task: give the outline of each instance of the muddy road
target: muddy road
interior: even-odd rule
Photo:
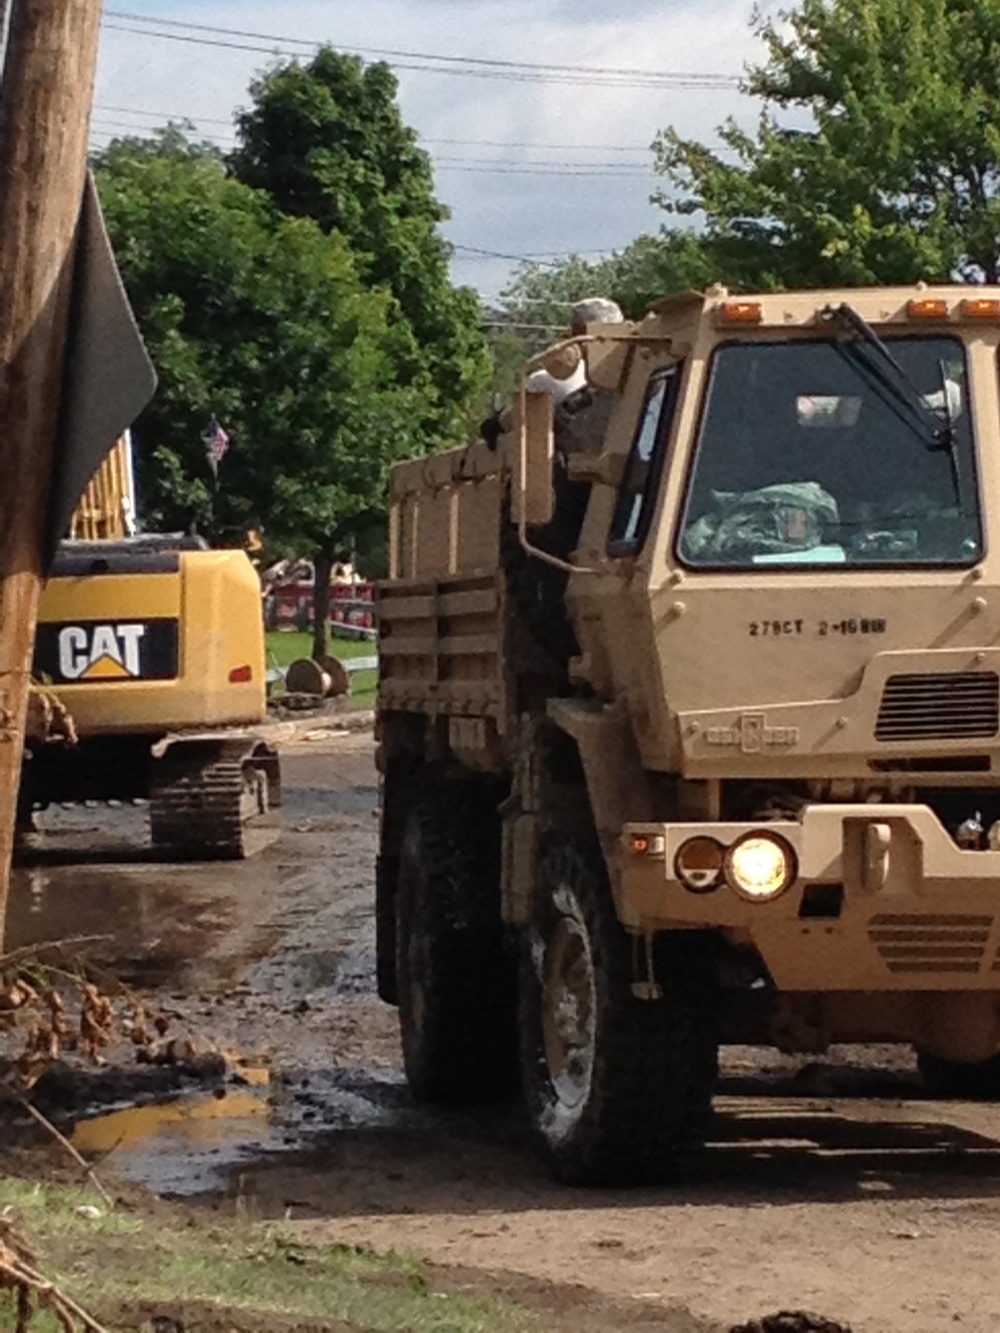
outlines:
[[[93,958],[154,995],[200,1041],[227,1052],[236,1071],[225,1086],[164,1103],[116,1107],[78,1120],[75,1143],[126,1178],[200,1206],[286,1220],[314,1240],[399,1249],[465,1270],[578,1286],[615,1305],[621,1328],[719,1329],[784,1308],[810,1308],[863,1333],[996,1333],[1000,1321],[1000,1107],[925,1098],[907,1053],[842,1047],[820,1062],[795,1061],[742,1049],[727,1051],[714,1138],[699,1177],[662,1190],[582,1193],[555,1186],[533,1159],[516,1107],[475,1114],[432,1114],[412,1107],[400,1072],[395,1015],[373,995],[372,885],[376,827],[371,735],[300,731],[284,746],[285,824],[259,856],[240,865],[182,866],[149,863],[144,846],[145,811],[135,809],[56,811],[45,817],[46,836],[16,874],[9,945],[74,935],[103,937],[85,947]]]

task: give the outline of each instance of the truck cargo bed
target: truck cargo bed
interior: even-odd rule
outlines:
[[[397,579],[379,589],[380,657],[380,707],[384,709],[451,715],[502,718],[504,709],[502,597],[496,569],[482,572],[423,579]]]

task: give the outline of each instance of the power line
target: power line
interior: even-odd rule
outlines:
[[[522,149],[532,151],[595,151],[621,153],[647,153],[651,151],[650,145],[614,145],[598,143],[564,144],[536,143],[525,141],[504,141],[496,140],[426,137],[420,136],[419,144],[510,149]],[[98,103],[94,105],[96,114],[104,112],[157,119],[167,122],[186,122],[198,125],[202,124],[224,126],[235,133],[234,120],[208,117],[184,112],[153,111],[140,108],[110,106]]]
[[[603,174],[608,171],[620,175],[648,176],[648,172],[637,166],[634,170],[627,165],[616,162],[577,162],[553,163],[520,159],[459,157],[432,157],[433,164],[444,168],[460,166],[487,171],[502,169],[529,174],[577,174],[577,169],[582,172]],[[107,114],[103,108],[95,107],[94,125],[152,134],[166,126],[153,127]],[[225,136],[211,132],[207,137],[215,141],[227,139],[232,143],[237,142],[234,132]],[[183,117],[174,117],[171,124],[184,124]],[[189,118],[186,122],[197,129],[199,122]]]
[[[614,252],[614,248],[581,250],[572,248],[542,252],[521,253],[505,252],[444,240],[449,249],[454,252],[453,259],[471,261],[483,258],[500,260],[515,263],[534,263],[541,267],[559,268],[561,258],[568,256],[605,256]],[[93,137],[114,139],[119,131],[148,131],[148,127],[97,115],[93,125]]]
[[[650,154],[652,145],[615,145],[600,143],[557,144],[540,142],[428,137],[419,136],[418,146],[435,145],[508,149],[544,152],[603,152],[627,154],[634,153]],[[189,123],[197,127],[203,125],[225,126],[229,131],[228,138],[235,139],[237,130],[233,119],[214,118],[182,112],[153,111],[140,108],[120,107],[95,104],[95,114],[109,113],[144,117],[166,123]],[[738,154],[739,150],[723,145],[714,145],[710,151],[714,154]],[[582,166],[595,165],[587,163],[565,163]],[[609,165],[639,165],[614,163]],[[211,135],[216,139],[223,136]],[[539,166],[547,165],[540,161]]]
[[[639,179],[651,181],[655,178],[648,170],[638,168],[633,170],[615,163],[582,163],[578,165],[551,165],[541,162],[523,164],[512,159],[485,159],[440,158],[432,159],[435,170],[441,172],[456,172],[462,174],[513,175],[552,177],[577,177],[620,180],[625,179]],[[113,134],[118,131],[147,136],[152,132],[150,126],[103,116],[95,116],[93,124],[96,133]],[[231,136],[226,144],[218,134],[204,136],[221,148],[236,144],[236,138]]]
[[[605,77],[633,79],[669,86],[675,83],[722,87],[739,86],[740,76],[712,72],[647,70],[637,67],[618,67],[571,65],[464,56],[441,53],[363,47],[355,49],[358,54],[382,56],[394,59],[417,60],[487,69],[501,70],[522,74],[529,71],[541,75],[571,75],[574,80]],[[133,23],[181,30],[185,32],[200,32],[245,38],[256,41],[284,43],[312,49],[321,44],[295,37],[158,17],[126,11],[107,10],[107,17]]]
[[[607,171],[556,167],[548,168],[542,164],[526,167],[512,166],[468,166],[440,163],[436,166],[440,172],[505,175],[523,175],[549,177],[585,177],[612,180],[646,180],[653,184],[656,178],[651,171],[605,170]]]
[[[560,258],[567,256],[605,256],[614,252],[614,248],[583,250],[569,248],[565,251],[555,250],[544,252],[520,253],[505,252],[453,242],[443,238],[449,249],[460,253],[453,255],[453,259],[473,261],[482,258],[494,259],[517,263],[525,262],[534,263],[541,267],[561,268]],[[100,125],[94,124],[94,136],[114,138],[118,129],[134,129],[145,128],[105,119]]]
[[[460,156],[450,156],[443,155],[431,157],[434,165],[457,165],[535,169],[543,173],[565,169],[604,169],[619,173],[649,175],[649,170],[639,165],[613,161],[604,162],[596,161],[576,161],[570,160],[552,161],[518,158]]]
[[[201,116],[193,116],[188,113],[155,111],[138,108],[110,106],[96,103],[94,109],[96,113],[104,112],[152,118],[161,118],[166,121],[184,121],[225,126],[231,130],[235,128],[232,118],[226,120]]]
[[[480,321],[480,326],[485,328],[526,331],[553,332],[560,332],[563,326],[550,324],[525,323],[501,320]]]
[[[560,250],[541,252],[535,252],[522,256],[527,260],[540,261],[547,257],[555,256],[559,257],[569,254],[576,256],[606,256],[624,248],[621,246],[615,247],[606,247],[602,249],[579,249],[569,248],[565,250]]]
[[[457,243],[449,242],[451,249],[466,253],[473,257],[484,257],[501,259],[516,262],[520,262],[531,258],[532,256],[507,253]],[[558,267],[555,263],[549,263],[544,266]],[[554,254],[559,252],[551,252]]]
[[[586,87],[593,91],[597,88],[643,88],[662,91],[691,90],[718,90],[729,85],[694,81],[676,77],[667,82],[650,77],[625,79],[614,76],[596,76],[578,77],[568,74],[546,74],[529,71],[501,70],[478,67],[464,67],[426,63],[418,64],[397,59],[393,61],[394,68],[408,71],[474,77],[481,79]],[[141,36],[216,48],[250,52],[263,55],[297,57],[303,53],[276,46],[252,45],[247,43],[137,27],[105,21],[103,29]],[[318,43],[311,46],[314,51],[320,47]]]
[[[567,300],[560,300],[545,298],[519,298],[517,304],[527,306],[533,305],[568,309],[572,310],[574,302]],[[504,304],[508,298],[503,293],[489,294],[479,292],[480,299],[489,306],[495,307]]]
[[[599,151],[621,153],[649,153],[650,145],[637,145],[631,146],[600,144],[562,144],[532,143],[525,141],[505,141],[447,138],[421,138],[422,143],[457,146],[507,148],[515,148],[545,151]]]
[[[156,127],[146,124],[139,124],[112,116],[102,114],[99,109],[95,108],[94,122],[95,126],[98,122],[119,128],[139,131],[148,136],[155,134],[159,131],[167,128],[166,125]],[[228,137],[235,143],[235,135],[230,136],[223,136],[216,133],[209,133],[207,137],[216,140]],[[171,123],[176,125],[180,122],[175,120]],[[197,129],[196,122],[187,122],[194,125]]]
[[[465,249],[472,249],[473,253],[461,253],[452,255],[453,262],[474,262],[481,257],[514,262],[533,264],[538,267],[562,267],[564,261],[569,258],[585,259],[590,256],[595,260],[611,257],[626,248],[624,244],[614,247],[598,250],[584,250],[567,247],[563,250],[554,250],[546,252],[542,255],[538,253],[522,254],[517,255],[459,246],[448,242],[452,250]]]

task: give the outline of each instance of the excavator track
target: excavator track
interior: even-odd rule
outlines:
[[[250,824],[280,803],[280,784],[277,753],[265,743],[249,738],[190,737],[172,742],[157,763],[150,799],[150,823],[153,845],[174,857],[193,859],[242,859],[256,851],[257,832]]]

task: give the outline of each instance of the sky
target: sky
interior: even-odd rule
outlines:
[[[749,127],[759,110],[738,88],[738,79],[761,52],[750,30],[751,0],[433,0],[106,0],[93,128],[94,143],[188,117],[201,136],[231,146],[233,112],[248,103],[248,83],[278,55],[308,54],[320,41],[368,55],[383,50],[398,72],[402,113],[434,158],[438,196],[452,212],[443,232],[454,246],[453,277],[477,288],[488,302],[498,298],[519,255],[549,259],[570,252],[594,257],[623,247],[642,232],[656,232],[667,216],[648,200],[656,185],[649,146],[659,128],[673,124],[682,134],[713,142],[715,127],[730,115]],[[503,62],[476,66],[414,58],[429,55]],[[525,70],[524,64],[570,66],[570,72]],[[624,73],[587,73],[583,67]]]

